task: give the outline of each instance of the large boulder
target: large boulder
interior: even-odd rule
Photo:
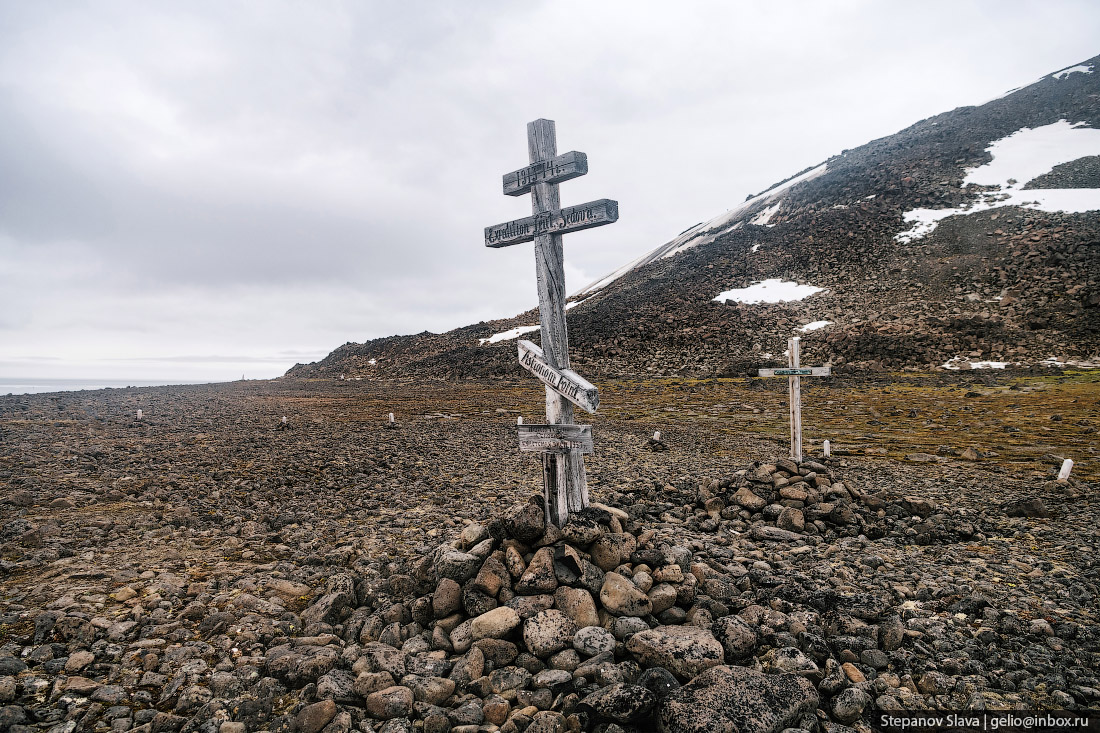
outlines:
[[[744,667],[714,666],[672,693],[660,703],[658,710],[659,728],[663,733],[778,733],[787,728],[798,727],[803,716],[813,713],[819,702],[819,695],[809,680],[795,675],[766,675]]]
[[[627,650],[645,667],[664,667],[681,679],[690,679],[709,668],[724,663],[724,651],[721,644],[709,630],[694,626],[660,626],[633,635],[627,643]]]

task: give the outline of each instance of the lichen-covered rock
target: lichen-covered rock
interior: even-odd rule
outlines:
[[[523,542],[530,543],[537,541],[545,533],[545,517],[543,507],[532,503],[528,502],[513,507],[506,513],[503,520],[504,526],[509,534]]]
[[[659,728],[664,733],[778,733],[786,728],[795,727],[803,716],[814,711],[820,699],[812,684],[804,678],[793,675],[766,675],[744,667],[716,666],[704,672],[665,698],[658,706]]]
[[[309,645],[295,646],[284,644],[270,649],[265,657],[265,667],[270,674],[285,680],[292,685],[299,686],[315,681],[321,676],[334,668],[339,658],[338,650],[334,647]]]
[[[563,649],[572,644],[577,628],[573,621],[563,613],[555,609],[550,609],[541,612],[526,620],[523,625],[523,640],[529,652],[540,658],[545,658]]]
[[[553,593],[559,584],[555,573],[553,549],[545,546],[537,551],[519,580],[515,585],[516,593],[527,595]]]
[[[731,662],[741,659],[749,655],[755,650],[757,643],[757,637],[755,631],[741,618],[732,615],[718,618],[711,627],[715,637],[721,644],[725,652],[727,662]]]
[[[830,706],[834,717],[842,723],[849,724],[859,719],[863,711],[871,701],[870,695],[862,689],[852,687],[844,690],[832,700]]]
[[[435,563],[435,571],[440,579],[447,578],[461,584],[473,577],[477,572],[482,563],[482,559],[472,554],[451,549],[443,552]]]
[[[400,686],[394,686],[369,694],[366,699],[366,709],[371,716],[377,719],[387,720],[407,716],[412,712],[414,701],[413,692],[408,687]]]
[[[600,689],[588,695],[579,702],[578,710],[588,712],[596,721],[612,721],[618,723],[635,723],[647,717],[657,705],[657,697],[652,691],[641,686],[622,683],[616,683]]]
[[[590,657],[611,651],[615,648],[616,640],[610,632],[600,626],[590,626],[579,629],[573,636],[573,646],[576,651],[585,656]]]
[[[681,679],[691,679],[706,669],[723,663],[723,647],[709,630],[693,626],[661,626],[634,634],[627,643],[626,649],[645,667],[664,667]]]

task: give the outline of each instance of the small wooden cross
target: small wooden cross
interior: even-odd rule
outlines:
[[[574,151],[557,156],[555,124],[552,120],[538,119],[527,125],[530,166],[503,176],[503,193],[514,196],[532,193],[532,216],[485,228],[485,246],[497,248],[534,240],[542,347],[525,340],[518,341],[519,363],[546,384],[546,425],[521,425],[520,430],[520,449],[542,453],[546,521],[562,526],[570,514],[587,506],[589,502],[582,454],[593,452],[590,426],[574,426],[573,405],[594,413],[598,405],[598,390],[570,368],[565,303],[562,234],[616,222],[618,215],[618,202],[604,199],[561,209],[557,183],[587,174],[587,155]]]
[[[758,377],[788,376],[789,385],[789,413],[791,436],[791,448],[790,457],[796,462],[803,461],[802,444],[801,399],[800,382],[801,377],[806,376],[815,377],[831,375],[831,367],[800,367],[800,337],[792,337],[788,342],[788,360],[789,368],[783,369],[758,369]]]

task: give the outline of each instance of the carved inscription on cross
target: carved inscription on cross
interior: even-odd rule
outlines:
[[[534,241],[541,331],[541,348],[528,341],[518,342],[519,363],[546,384],[546,425],[522,425],[520,431],[521,450],[539,451],[542,455],[546,520],[562,527],[570,514],[589,505],[582,454],[592,452],[591,426],[574,426],[573,405],[594,413],[598,405],[597,389],[570,368],[565,303],[562,234],[615,222],[618,218],[618,202],[604,199],[562,209],[557,184],[588,173],[587,155],[574,151],[557,155],[555,126],[552,120],[539,119],[527,125],[530,166],[503,175],[503,193],[512,196],[532,194],[532,216],[485,228],[485,246],[494,248]]]
[[[831,367],[801,367],[800,362],[800,338],[792,337],[788,342],[788,368],[770,369],[758,369],[758,377],[770,377],[787,376],[789,384],[789,410],[791,441],[791,449],[790,456],[795,462],[803,461],[802,444],[801,394],[800,377],[812,377],[831,376]]]

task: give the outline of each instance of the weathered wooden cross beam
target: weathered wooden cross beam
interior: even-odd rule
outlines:
[[[789,385],[789,414],[791,437],[791,446],[790,457],[797,462],[801,462],[803,458],[802,445],[801,398],[800,379],[805,376],[812,377],[831,376],[831,367],[801,367],[800,362],[800,337],[792,337],[788,342],[788,368],[770,369],[758,369],[758,377],[764,377],[787,376]]]
[[[485,246],[493,248],[534,241],[542,348],[528,341],[519,341],[519,363],[546,384],[546,425],[519,425],[520,449],[542,453],[546,521],[562,526],[570,514],[589,505],[582,454],[592,452],[591,427],[574,425],[573,405],[594,413],[598,406],[598,390],[570,368],[565,303],[562,234],[616,222],[618,215],[618,202],[604,199],[566,208],[560,206],[558,183],[587,174],[587,155],[574,151],[557,155],[555,126],[552,120],[539,119],[527,125],[530,166],[503,175],[503,193],[512,196],[532,194],[532,216],[485,228]]]

